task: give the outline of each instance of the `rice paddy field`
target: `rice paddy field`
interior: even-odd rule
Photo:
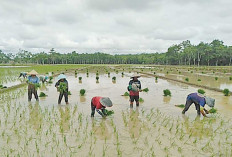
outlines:
[[[36,66],[32,66],[4,67],[0,67],[0,85],[8,87],[0,90],[0,156],[28,156],[43,157],[76,156],[115,157],[119,156],[132,157],[174,156],[176,157],[189,156],[203,157],[210,156],[232,157],[232,122],[231,118],[232,108],[232,98],[219,91],[226,88],[232,91],[232,67],[198,67],[176,66],[132,65],[50,65]],[[182,108],[174,106],[184,104],[188,94],[198,91],[201,85],[218,89],[218,91],[202,88],[206,95],[216,99],[215,109],[218,112],[209,114],[207,118],[202,117],[198,117],[194,105],[190,107],[189,111],[184,115],[181,114]],[[18,78],[20,72],[28,72],[34,68],[39,74],[48,75],[54,75],[50,83],[41,84],[38,93],[42,92],[48,96],[40,97],[39,103],[34,99],[30,102],[27,101],[27,86],[25,83],[26,79]],[[129,97],[123,95],[127,92],[127,87],[130,80],[130,76],[135,73],[141,74],[140,80],[143,88],[149,89],[140,93],[140,106],[129,109]],[[110,97],[113,103],[113,107],[109,109],[115,113],[103,119],[97,112],[94,118],[90,117],[91,110],[90,105],[91,98],[95,96],[103,96]],[[70,93],[68,106],[63,99],[61,105],[58,105],[58,94],[55,84],[59,73],[64,73],[67,77]],[[163,90],[167,89],[171,92],[171,96],[164,96]],[[85,95],[80,94],[81,89],[85,89]],[[25,84],[19,87],[14,85]],[[98,81],[95,77],[99,77]],[[168,79],[159,78],[164,77]]]

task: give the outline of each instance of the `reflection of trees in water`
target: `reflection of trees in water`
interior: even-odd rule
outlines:
[[[109,129],[109,127],[106,121],[107,121],[106,119],[102,119],[100,123],[98,124],[95,122],[93,118],[92,119],[92,130],[95,136],[96,135],[99,139],[104,140],[106,140],[111,139],[112,133]]]
[[[71,118],[70,113],[70,108],[68,107],[61,107],[60,105],[59,109],[60,115],[60,132],[62,133],[66,132],[70,130],[70,116]]]
[[[182,115],[182,116],[184,120],[184,125],[186,128],[186,133],[192,136],[201,138],[204,137],[208,137],[213,135],[213,122],[215,122],[215,120],[211,119],[203,118],[201,121],[200,116],[197,116],[194,121],[190,121],[189,118],[184,115]],[[210,119],[210,122],[207,123],[207,121],[209,121]]]
[[[142,126],[141,122],[139,118],[139,112],[137,107],[135,111],[132,109],[130,109],[130,115],[128,123],[129,131],[130,134],[132,138],[137,138],[139,137],[141,132]]]
[[[40,130],[42,127],[43,120],[43,116],[41,112],[41,109],[38,102],[36,102],[34,106],[30,103],[29,106],[29,124],[32,125],[35,130]]]

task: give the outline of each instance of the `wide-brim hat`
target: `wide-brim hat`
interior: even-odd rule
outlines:
[[[38,73],[34,70],[32,70],[32,71],[27,74],[29,75],[38,75]]]
[[[214,107],[215,103],[215,99],[209,97],[205,97],[206,104],[210,107]]]
[[[65,79],[66,79],[66,76],[64,74],[60,74],[58,77],[58,80]]]
[[[142,77],[138,74],[134,74],[130,77],[133,78],[137,77],[136,78]]]
[[[111,102],[110,98],[106,97],[102,97],[100,100],[100,103],[104,106],[109,107],[113,106],[112,101]]]

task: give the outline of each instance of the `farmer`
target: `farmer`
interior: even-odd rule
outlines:
[[[214,107],[215,103],[215,99],[208,97],[205,96],[201,94],[197,93],[192,93],[188,95],[186,101],[185,107],[183,111],[182,110],[182,114],[186,114],[185,113],[194,102],[195,106],[195,107],[197,111],[197,114],[200,115],[200,113],[205,117],[207,116],[205,115],[209,113],[204,107],[206,103],[209,107]]]
[[[105,109],[107,107],[112,107],[113,105],[111,100],[109,99],[111,98],[105,97],[95,96],[97,97],[93,97],[91,101],[91,117],[94,117],[95,112],[95,108],[96,110],[102,117],[106,117],[107,115]]]
[[[41,75],[40,77],[39,77],[42,82],[43,83],[47,82],[48,78],[48,76]]]
[[[27,76],[27,72],[21,72],[19,76],[19,78],[23,76],[23,78],[26,78]]]
[[[133,102],[136,101],[136,105],[138,108],[139,104],[139,92],[143,91],[141,89],[141,84],[139,80],[137,79],[141,76],[137,75],[134,74],[131,78],[132,80],[129,81],[128,92],[129,90],[130,100],[130,108],[133,108]]]
[[[58,77],[58,82],[56,82],[55,86],[58,90],[60,92],[58,102],[58,104],[61,104],[61,101],[63,97],[64,96],[66,104],[69,104],[68,99],[68,81],[66,80],[66,76],[64,74],[60,74]]]
[[[27,74],[29,75],[28,78],[28,101],[31,101],[32,97],[32,94],[34,94],[36,101],[39,101],[39,98],[38,97],[36,84],[38,84],[40,80],[39,79],[36,75],[39,74],[34,70],[33,70]]]

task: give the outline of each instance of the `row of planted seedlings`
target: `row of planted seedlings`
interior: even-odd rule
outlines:
[[[183,156],[192,153],[198,152],[199,155],[214,156],[231,156],[231,121],[217,115],[213,118],[201,120],[197,119],[192,121],[187,118],[183,119],[170,117],[162,113],[158,110],[122,111],[121,121],[124,125],[124,129],[118,128],[121,124],[116,124],[114,120],[109,118],[108,121],[92,121],[88,115],[78,111],[77,105],[63,108],[51,107],[53,108],[42,107],[37,104],[28,106],[18,103],[13,103],[8,99],[7,105],[3,105],[0,109],[2,114],[1,115],[0,131],[2,146],[0,150],[0,154],[7,156],[45,156],[49,154],[53,156],[75,156],[79,155],[90,156],[98,155],[103,156],[126,156],[138,154],[141,156],[161,156],[175,156],[177,153]],[[128,138],[132,142],[128,147]],[[110,137],[107,133],[108,132],[114,136]],[[123,130],[128,130],[127,134]]]

